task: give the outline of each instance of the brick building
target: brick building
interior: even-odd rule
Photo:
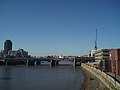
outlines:
[[[110,69],[112,73],[117,73],[115,74],[120,75],[120,49],[111,49],[110,52],[110,65],[111,63],[110,67],[111,65]]]

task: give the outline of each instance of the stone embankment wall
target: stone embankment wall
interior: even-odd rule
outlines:
[[[111,77],[105,73],[101,71],[100,70],[85,64],[81,64],[81,68],[82,67],[94,75],[100,80],[102,81],[104,85],[105,85],[111,90],[120,90],[120,83],[119,83],[116,81]]]

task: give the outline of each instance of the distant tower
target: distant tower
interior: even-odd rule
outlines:
[[[12,50],[12,41],[10,40],[6,40],[4,44],[4,54],[8,54],[8,51],[11,50]]]
[[[97,34],[98,30],[96,28],[96,32],[95,43],[95,49],[97,52]]]

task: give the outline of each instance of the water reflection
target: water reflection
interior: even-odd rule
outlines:
[[[3,69],[3,75],[4,76],[0,77],[0,80],[4,81],[3,82],[3,86],[4,90],[11,90],[11,85],[10,85],[12,77],[11,79],[11,68],[7,67]]]
[[[64,66],[73,65],[73,63],[74,62],[70,61],[65,60],[67,61],[60,61],[59,60],[58,65],[62,66],[63,65]],[[43,61],[42,60],[41,65],[49,65],[49,62],[47,61]]]
[[[7,77],[0,77],[0,80],[11,80],[13,78]]]
[[[59,61],[59,65],[73,65],[73,62],[71,61]]]
[[[79,67],[74,68],[72,65],[66,66],[59,66],[51,67],[48,65],[46,66],[35,66],[31,67],[23,66],[4,66],[0,67],[0,90],[80,90],[81,86],[83,82],[83,75]],[[61,61],[60,63],[62,63]]]

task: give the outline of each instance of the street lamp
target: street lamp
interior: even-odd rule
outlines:
[[[116,59],[115,61],[114,71],[115,77],[114,75],[115,85],[115,89],[116,87]]]

